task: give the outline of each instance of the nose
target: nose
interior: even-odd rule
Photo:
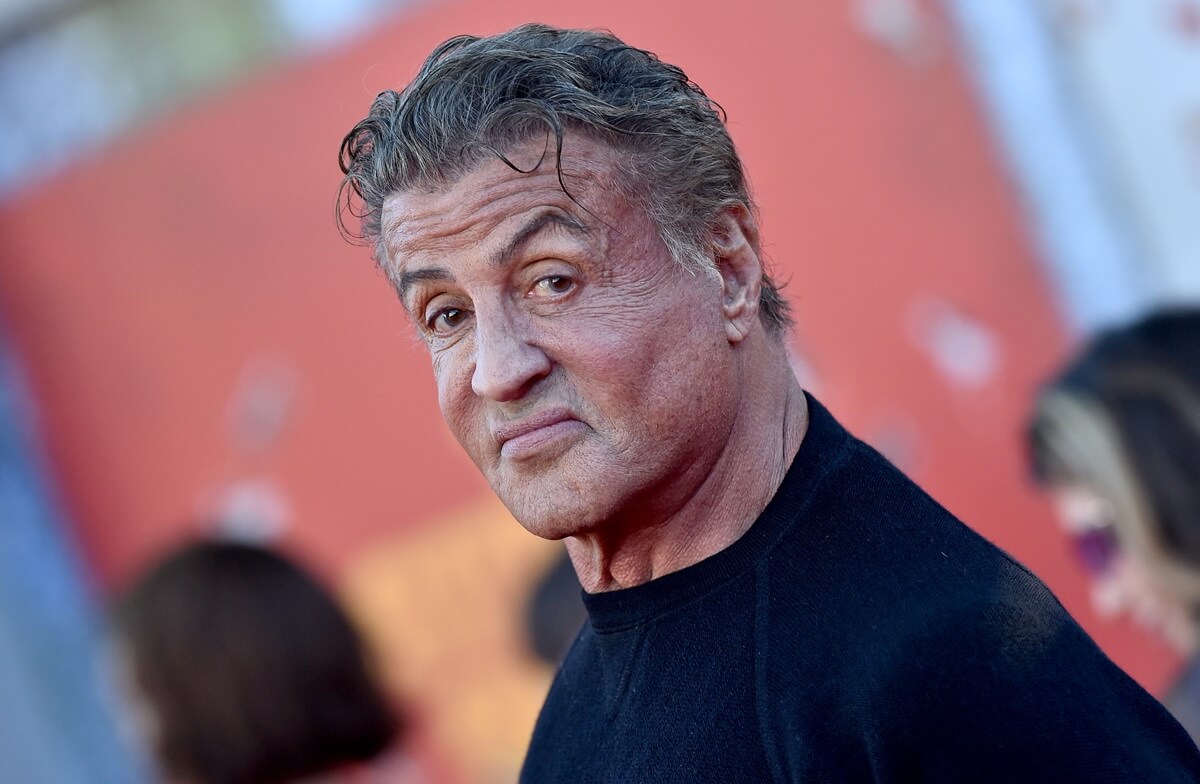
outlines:
[[[472,389],[479,397],[498,402],[506,402],[519,399],[538,381],[550,373],[552,366],[551,359],[533,338],[529,326],[519,315],[510,313],[506,308],[500,307],[492,312],[482,312],[485,308],[477,308],[475,330],[475,363],[472,378]]]

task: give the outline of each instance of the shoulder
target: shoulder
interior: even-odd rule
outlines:
[[[814,734],[823,749],[835,751],[841,765],[871,771],[883,779],[925,781],[1200,781],[1200,756],[1190,738],[1164,708],[1108,659],[1054,601],[1020,594],[938,605],[865,630],[842,628],[835,633],[842,646],[829,646],[818,669],[796,664],[807,654],[798,651],[784,667],[777,659],[761,693],[768,702],[764,730],[782,760],[798,760]]]
[[[925,747],[923,764],[967,770],[983,762],[1014,775],[1093,781],[1190,781],[1200,773],[1200,760],[1189,738],[1158,702],[1109,660],[1045,589],[1031,590],[1024,585],[1017,591],[973,599],[945,609],[942,615],[915,626],[896,639],[896,654],[880,661],[870,677],[882,687],[877,695],[887,730],[892,736]]]
[[[844,459],[825,475],[806,507],[800,510],[770,563],[768,590],[774,606],[786,614],[791,607],[805,606],[829,623],[872,628],[876,625],[895,627],[919,626],[956,613],[960,606],[986,604],[1004,595],[1018,605],[1031,601],[1046,608],[1061,611],[1045,586],[1025,568],[960,521],[867,445],[854,439]]]
[[[897,763],[944,773],[940,780],[1192,780],[1200,771],[1200,759],[1191,741],[1165,710],[1098,649],[1043,583],[1013,559],[973,532],[865,445],[855,445],[855,453],[824,480],[819,496],[761,579],[759,655],[765,660],[760,687],[768,712],[790,727],[839,727],[838,737],[830,739],[895,772]],[[997,777],[979,776],[983,764],[993,766]],[[824,716],[811,715],[810,705],[823,705]]]

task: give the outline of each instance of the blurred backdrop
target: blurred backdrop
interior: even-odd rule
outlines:
[[[0,5],[0,701],[0,759],[19,782],[141,781],[143,768],[105,674],[103,605],[166,549],[212,524],[224,535],[285,543],[338,592],[377,650],[389,689],[415,716],[414,752],[442,782],[512,781],[554,665],[534,655],[525,608],[560,547],[525,535],[494,498],[441,424],[426,356],[366,250],[344,243],[333,224],[339,142],[380,90],[403,86],[432,46],[454,33],[494,33],[525,21],[604,28],[679,65],[725,108],[761,208],[766,250],[795,307],[794,356],[803,384],[959,516],[1042,576],[1108,653],[1151,691],[1160,692],[1179,664],[1162,645],[1125,624],[1100,623],[1090,612],[1083,580],[1025,469],[1021,434],[1034,390],[1083,336],[1167,302],[1200,299],[1200,0],[872,0],[723,2],[388,0],[4,0]]]

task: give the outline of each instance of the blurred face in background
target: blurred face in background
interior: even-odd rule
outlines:
[[[1094,610],[1102,618],[1112,619],[1127,614],[1138,625],[1164,640],[1183,656],[1192,656],[1198,649],[1198,629],[1190,607],[1161,581],[1145,563],[1121,544],[1114,524],[1114,505],[1101,494],[1084,485],[1058,485],[1051,493],[1059,521],[1070,537],[1077,560],[1089,577],[1091,602]]]

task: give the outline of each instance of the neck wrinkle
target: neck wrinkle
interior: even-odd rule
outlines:
[[[736,542],[751,526],[776,493],[801,444],[808,422],[807,400],[789,366],[783,364],[782,372],[765,379],[759,389],[779,390],[763,397],[735,422],[730,441],[717,460],[714,467],[674,514],[655,525],[640,527],[615,541],[605,542],[600,536],[573,537],[567,541],[568,551],[584,589],[591,594],[637,586],[702,561]]]

